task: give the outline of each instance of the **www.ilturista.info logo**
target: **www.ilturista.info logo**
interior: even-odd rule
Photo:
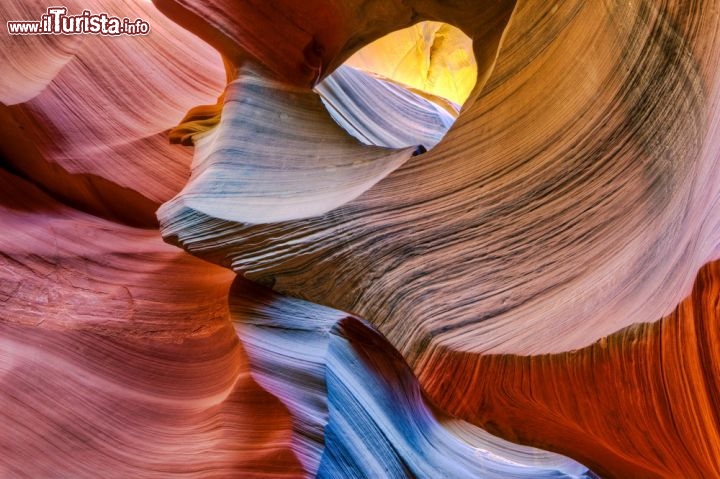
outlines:
[[[49,7],[46,14],[42,14],[40,21],[7,21],[8,32],[12,35],[53,35],[62,34],[66,35],[83,34],[92,34],[116,36],[121,35],[147,35],[150,31],[149,23],[139,18],[132,21],[127,18],[111,17],[107,13],[93,14],[88,10],[84,10],[80,15],[67,15],[67,7],[58,7]]]

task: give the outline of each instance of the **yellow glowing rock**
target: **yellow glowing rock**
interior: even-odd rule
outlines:
[[[449,24],[438,22],[422,22],[405,29],[396,31],[383,37],[360,50],[347,61],[348,65],[371,72],[404,84],[416,89],[450,100],[461,106],[467,99],[477,80],[477,66],[472,51],[472,40],[459,29]]]

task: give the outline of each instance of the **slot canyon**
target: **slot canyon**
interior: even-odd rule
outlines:
[[[0,478],[575,478],[720,478],[720,0],[85,0],[65,0],[67,15],[86,15],[84,32],[31,31],[53,27],[53,5],[34,0],[4,0],[0,6],[0,324]],[[95,13],[119,19],[120,34],[92,31]]]

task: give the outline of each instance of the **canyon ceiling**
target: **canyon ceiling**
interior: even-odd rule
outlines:
[[[568,0],[562,2],[491,0],[65,0],[68,13],[97,12],[147,21],[152,30],[145,35],[11,35],[8,22],[40,19],[50,5],[34,0],[6,0],[0,9],[0,131],[0,477],[367,478],[720,478],[720,0]]]

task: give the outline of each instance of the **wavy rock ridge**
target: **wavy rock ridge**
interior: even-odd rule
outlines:
[[[717,402],[720,385],[720,350],[717,346],[720,321],[720,261],[705,265],[698,274],[692,294],[680,303],[673,313],[656,323],[636,325],[613,334],[586,348],[566,353],[528,357],[512,355],[491,355],[476,357],[451,352],[439,356],[434,370],[419,378],[429,395],[445,410],[511,440],[547,448],[576,458],[604,477],[712,477],[720,475],[720,419]]]
[[[484,477],[491,478],[586,477],[587,468],[561,456],[504,442],[465,422],[452,422],[425,399],[417,381],[403,359],[386,340],[364,321],[334,310],[295,299],[280,297],[238,278],[230,293],[231,313],[240,337],[247,349],[254,376],[261,385],[281,399],[294,417],[294,434],[293,447],[306,469],[320,477]]]

